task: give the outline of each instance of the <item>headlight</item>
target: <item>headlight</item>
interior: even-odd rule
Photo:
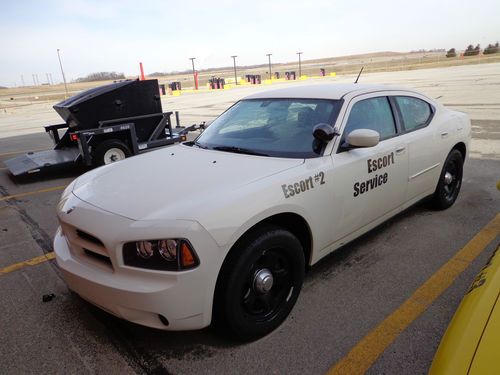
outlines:
[[[141,268],[158,270],[179,271],[194,268],[200,264],[197,256],[190,243],[185,239],[161,239],[159,240],[148,240],[126,243],[123,247],[123,256],[124,264],[129,266]]]
[[[162,240],[158,242],[158,251],[163,258],[168,261],[173,261],[176,259],[178,251],[177,250],[178,244],[176,240],[174,240],[168,239],[170,240]]]
[[[144,259],[148,259],[152,257],[154,254],[153,247],[153,243],[149,241],[140,241],[142,242],[137,242],[136,245],[137,255]]]

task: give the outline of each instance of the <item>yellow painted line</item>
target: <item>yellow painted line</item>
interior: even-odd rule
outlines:
[[[350,352],[332,367],[326,374],[331,375],[350,374],[348,375],[364,374],[395,339],[437,299],[471,263],[500,233],[500,212],[458,252],[423,284],[402,304],[352,348]]]
[[[12,272],[23,268],[27,266],[34,266],[47,261],[51,260],[55,258],[55,254],[53,251],[41,256],[40,256],[21,262],[13,264],[4,268],[0,269],[0,275],[7,274]]]
[[[0,201],[2,201],[19,198],[21,197],[39,194],[53,191],[62,190],[68,186],[66,185],[61,185],[63,186],[58,186],[39,190],[22,193],[6,196],[0,198]]]
[[[0,153],[0,157],[5,156],[19,154],[31,152],[46,151],[49,149],[45,148],[44,149],[26,150],[16,151],[4,153]]]

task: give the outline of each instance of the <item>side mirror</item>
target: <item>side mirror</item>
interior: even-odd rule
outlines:
[[[313,129],[313,134],[314,138],[321,141],[326,143],[333,139],[336,134],[337,134],[335,130],[331,125],[324,123],[320,123],[316,125],[315,125]]]
[[[350,132],[347,136],[347,143],[352,147],[371,147],[375,146],[379,143],[380,139],[380,135],[377,131],[369,129],[357,129]]]

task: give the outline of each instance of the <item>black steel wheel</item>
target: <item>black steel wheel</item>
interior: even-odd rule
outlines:
[[[116,139],[109,139],[97,145],[93,154],[93,166],[100,166],[122,160],[132,155],[129,147],[125,143],[120,140]]]
[[[302,246],[298,239],[290,232],[279,227],[266,225],[250,233],[233,249],[224,263],[217,284],[214,305],[214,318],[216,325],[242,340],[249,340],[264,336],[280,325],[286,318],[296,302],[303,282],[305,266]]]
[[[443,167],[438,184],[433,197],[433,204],[436,209],[446,209],[452,206],[457,199],[461,186],[463,174],[463,159],[462,154],[457,150],[455,149],[451,151],[446,160]]]

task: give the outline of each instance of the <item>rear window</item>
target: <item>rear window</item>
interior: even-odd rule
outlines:
[[[395,99],[401,113],[404,127],[406,131],[410,131],[415,130],[419,128],[425,127],[429,123],[433,113],[430,104],[423,100],[414,97],[402,96],[396,96]]]

